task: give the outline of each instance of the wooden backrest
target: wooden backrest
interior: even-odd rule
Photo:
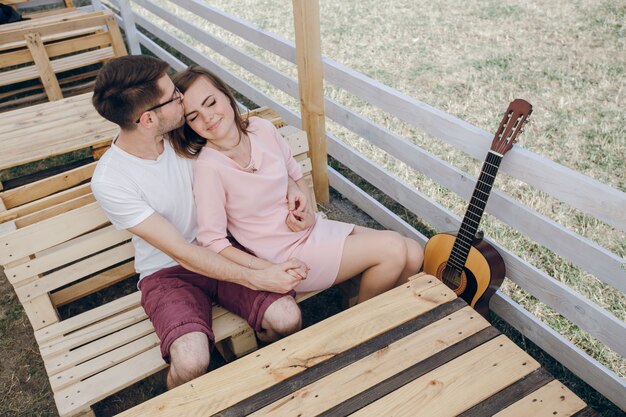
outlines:
[[[23,306],[34,329],[38,330],[60,321],[56,308],[80,299],[135,275],[133,258],[134,254],[130,233],[116,230],[108,221],[104,212],[89,192],[88,198],[78,207],[65,207],[60,213],[48,218],[44,216],[36,222],[28,222],[20,228],[0,237],[0,264]],[[308,142],[305,133],[289,126],[283,126],[278,129],[289,143],[295,158],[300,164],[310,187],[312,187],[311,172],[311,163],[308,157]],[[265,109],[254,113],[272,120],[272,114]],[[91,167],[82,174],[91,176]],[[274,123],[280,126],[282,122],[275,118]],[[88,187],[87,183],[79,187]]]
[[[99,11],[97,12],[75,15],[69,18],[63,18],[59,21],[50,21],[39,24],[24,24],[0,31],[3,43],[0,59],[2,63],[0,69],[0,86],[8,85],[39,78],[50,101],[62,99],[63,95],[56,74],[104,62],[114,57],[126,55],[126,50],[119,29],[111,11]]]

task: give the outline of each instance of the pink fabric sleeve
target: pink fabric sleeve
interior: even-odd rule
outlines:
[[[293,158],[290,147],[286,140],[282,136],[276,128],[269,122],[268,122],[270,130],[272,129],[276,142],[279,148],[285,159],[286,166],[288,171],[289,177],[295,181],[297,181],[303,177],[302,171],[300,166],[297,161]]]
[[[208,248],[217,253],[232,245],[226,237],[227,233],[227,216],[225,208],[225,190],[219,176],[209,165],[197,161],[194,165],[194,177],[193,192],[196,206],[198,225],[197,241],[203,246]]]

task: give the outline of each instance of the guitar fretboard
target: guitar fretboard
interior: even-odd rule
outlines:
[[[480,222],[502,158],[502,156],[490,150],[484,163],[473,194],[456,239],[447,264],[452,266],[460,273],[463,269],[472,243],[475,239],[476,234]]]

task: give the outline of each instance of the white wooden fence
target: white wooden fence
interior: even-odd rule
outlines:
[[[246,81],[216,63],[194,46],[178,38],[139,13],[142,8],[166,21],[196,41],[208,47],[294,98],[298,98],[298,81],[258,59],[243,52],[149,0],[105,0],[106,4],[122,14],[117,18],[129,41],[129,50],[139,54],[140,45],[169,63],[177,71],[186,66],[134,26],[137,25],[191,60],[210,69],[237,91],[259,105],[273,107],[290,125],[301,126],[299,115]],[[325,80],[435,137],[452,145],[481,161],[489,148],[492,136],[487,132],[412,98],[327,58],[323,58]],[[621,292],[626,293],[626,260],[494,189],[485,211]],[[516,146],[503,161],[500,170],[622,231],[626,231],[626,194],[522,148]],[[612,314],[491,240],[504,258],[508,277],[526,291],[621,355],[626,358],[626,325]],[[626,382],[501,292],[497,292],[491,303],[491,309],[502,318],[622,409],[626,409]],[[326,116],[465,199],[471,196],[476,179],[383,127],[326,97],[325,102]],[[328,153],[439,231],[457,230],[461,221],[456,215],[352,149],[331,134],[327,134]],[[175,4],[294,64],[297,56],[293,42],[262,30],[251,24],[196,0],[171,0]],[[384,226],[397,230],[424,243],[426,238],[401,219],[332,168],[328,168],[331,185]]]

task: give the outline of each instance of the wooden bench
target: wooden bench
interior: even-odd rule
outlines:
[[[0,237],[0,264],[13,287],[33,327],[60,415],[69,416],[90,413],[90,405],[166,367],[160,356],[159,343],[152,326],[140,305],[140,294],[133,285],[131,293],[103,303],[77,315],[61,319],[58,308],[86,298],[97,292],[135,276],[133,259],[134,251],[128,232],[115,230],[91,195],[87,183],[77,186],[89,197],[76,208],[64,209],[62,213],[30,223]],[[257,348],[254,332],[244,320],[215,305],[213,313],[213,325],[218,349],[227,360],[238,357]],[[308,144],[305,132],[283,125],[279,130],[288,141],[311,186],[311,165],[307,155]],[[266,109],[260,109],[253,113],[272,120],[278,127],[283,123],[274,113]],[[82,179],[88,182],[92,171],[90,167]],[[57,180],[44,179],[40,184],[51,184]],[[36,204],[46,199],[47,197],[29,204]]]
[[[114,16],[111,11],[102,11],[87,13],[78,11],[70,13],[47,16],[37,19],[5,25],[0,30],[2,41],[0,48],[0,87],[12,85],[39,79],[49,101],[59,100],[63,98],[60,80],[66,84],[94,78],[96,71],[84,69],[105,62],[114,57],[126,55],[126,49]],[[28,86],[6,92],[2,98],[30,93],[41,88],[38,86]],[[84,83],[77,87],[72,87],[74,91],[84,91],[91,87],[91,83]],[[59,78],[59,74],[73,70],[80,70],[78,74]],[[43,95],[39,95],[26,98],[30,100]],[[18,103],[23,103],[24,99],[16,99]]]
[[[341,416],[345,415],[368,416],[462,416],[597,415],[584,402],[549,374],[532,358],[505,336],[501,334],[442,283],[432,276],[420,275],[410,282],[327,319],[126,411],[120,417],[149,416],[153,417],[236,416]]]

